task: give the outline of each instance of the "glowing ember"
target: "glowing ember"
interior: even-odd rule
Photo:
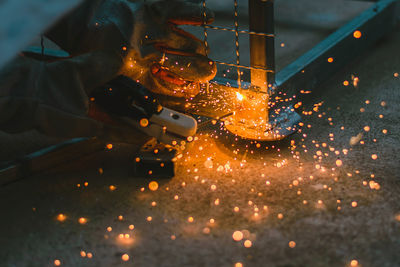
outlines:
[[[151,191],[156,191],[158,188],[159,187],[157,182],[155,181],[151,181],[148,186]]]
[[[78,222],[81,224],[86,224],[88,220],[86,218],[82,217],[78,219]]]
[[[244,243],[244,247],[249,248],[252,246],[252,242],[249,240],[245,240]]]
[[[61,265],[61,261],[57,259],[55,260],[54,261],[54,266],[60,266]]]
[[[57,220],[61,222],[64,222],[66,219],[67,218],[66,215],[62,214],[60,214],[57,216]]]
[[[204,165],[205,167],[210,169],[213,168],[213,163],[211,158],[207,158],[207,159],[204,163]]]
[[[292,248],[294,248],[296,246],[296,242],[294,241],[290,241],[289,243],[289,247]]]
[[[140,126],[142,127],[146,127],[150,124],[149,123],[148,119],[144,118],[142,118],[139,123],[140,123]]]
[[[122,260],[124,261],[128,261],[130,258],[128,254],[123,254],[121,257]]]
[[[351,260],[350,265],[352,267],[357,267],[359,264],[357,260]]]
[[[116,186],[112,185],[109,186],[110,191],[112,191],[116,190]]]
[[[343,165],[342,161],[339,159],[336,160],[336,165],[339,167]]]
[[[244,237],[242,232],[240,231],[235,231],[232,236],[234,241],[241,241],[243,238]]]
[[[362,36],[362,35],[361,31],[357,30],[353,32],[353,37],[357,39],[361,38]]]

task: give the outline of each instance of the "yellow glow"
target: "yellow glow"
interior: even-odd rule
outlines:
[[[67,218],[66,215],[65,215],[61,213],[57,216],[57,220],[61,222],[64,222],[66,219]]]
[[[235,241],[239,241],[243,239],[243,233],[240,231],[235,231],[232,236]]]
[[[244,247],[248,248],[252,246],[252,242],[250,240],[246,240],[244,243]]]
[[[123,254],[121,258],[123,261],[128,261],[129,259],[130,258],[128,254]]]
[[[356,260],[351,260],[350,265],[351,267],[355,267],[358,266],[358,261]]]
[[[339,159],[336,160],[336,164],[338,167],[342,166],[343,162]]]
[[[159,186],[157,182],[155,181],[151,181],[148,186],[151,191],[155,191],[157,190]]]
[[[81,224],[86,224],[87,223],[87,219],[83,217],[79,218],[78,222]]]
[[[192,223],[194,220],[194,218],[190,216],[188,219],[188,222]]]
[[[149,123],[148,119],[144,118],[143,117],[140,121],[140,126],[142,127],[146,127],[150,124]]]
[[[110,143],[106,145],[107,149],[111,150],[113,147],[114,146]]]
[[[116,190],[116,186],[112,185],[109,186],[110,191],[112,191]]]
[[[357,30],[355,32],[354,30],[353,37],[357,39],[361,38],[362,34],[361,31]]]
[[[239,101],[242,101],[244,97],[244,96],[238,92],[236,92],[236,96]]]

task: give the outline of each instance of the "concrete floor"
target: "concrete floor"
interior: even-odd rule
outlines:
[[[305,111],[311,111],[316,103],[322,103],[316,112],[303,117],[304,126],[302,132],[279,144],[264,144],[260,147],[249,142],[237,141],[213,128],[199,134],[199,140],[189,146],[178,163],[176,176],[172,180],[151,179],[158,182],[159,188],[155,191],[148,190],[150,179],[132,178],[132,152],[129,146],[116,144],[112,150],[71,162],[49,172],[0,188],[2,219],[0,223],[0,266],[53,266],[55,260],[60,260],[62,266],[234,266],[239,262],[246,266],[349,266],[357,260],[358,266],[400,266],[400,155],[400,129],[399,125],[400,77],[395,77],[394,73],[400,73],[400,27],[380,42],[367,54],[355,61],[318,90],[311,101],[303,107]],[[296,30],[305,33],[294,35],[289,26],[278,24],[278,44],[285,41],[286,47],[277,49],[277,62],[289,62],[299,55],[298,50],[307,50],[334,29],[333,25],[340,24],[353,15],[355,4],[362,10],[366,4],[339,0],[332,9],[322,9],[332,15],[332,22],[320,25],[320,29],[308,27],[315,16],[311,11],[302,19],[287,15],[290,26],[296,21],[302,21]],[[1,159],[9,159],[54,142],[36,134],[29,133],[17,136],[1,135]],[[350,139],[362,132],[362,144],[349,145]],[[243,239],[235,242],[232,236],[235,231],[242,231]],[[359,78],[358,87],[352,85],[352,75]],[[56,219],[61,212],[67,216],[62,223]],[[88,218],[86,224],[77,223],[80,217]],[[91,258],[81,256],[82,251],[93,254]],[[126,263],[120,258],[126,253],[130,258]],[[338,159],[344,164],[340,167],[335,166]],[[129,234],[129,238],[120,238],[119,234]],[[288,10],[283,4],[278,12]],[[351,83],[347,86],[342,85],[345,80]],[[353,8],[343,8],[346,3]],[[310,8],[312,1],[305,1]],[[110,191],[110,185],[117,188]]]

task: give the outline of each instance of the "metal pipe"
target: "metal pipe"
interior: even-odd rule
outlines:
[[[249,31],[268,34],[274,34],[274,4],[273,0],[249,0]],[[275,70],[275,61],[274,38],[269,36],[251,35],[249,36],[250,42],[250,63],[251,67],[264,69]],[[274,84],[274,73],[262,70],[252,69],[251,72],[251,83],[255,86],[259,87],[261,91],[268,92],[268,85]]]

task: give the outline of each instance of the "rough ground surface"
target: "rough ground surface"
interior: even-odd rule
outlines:
[[[352,260],[356,260],[360,266],[400,266],[398,254],[400,250],[400,118],[400,77],[395,77],[393,73],[400,73],[400,29],[397,30],[315,92],[314,98],[303,106],[304,111],[312,111],[315,103],[323,103],[310,115],[303,115],[304,126],[302,132],[279,144],[262,144],[258,146],[249,142],[237,141],[224,133],[210,129],[198,136],[199,140],[191,144],[178,162],[177,176],[170,180],[153,179],[160,183],[157,191],[149,191],[148,184],[151,180],[132,177],[132,154],[128,145],[116,145],[112,150],[70,163],[44,174],[0,188],[0,246],[0,266],[52,266],[57,258],[63,266],[233,266],[239,261],[245,266],[350,266]],[[18,155],[48,142],[38,135],[26,134],[18,137],[5,136],[1,142],[3,159]],[[294,51],[297,39],[312,46],[313,42],[307,42],[299,36],[293,39],[281,27],[287,50]],[[348,142],[359,133],[363,134],[360,142],[352,146]],[[237,242],[231,237],[235,231],[242,231],[244,238]],[[280,47],[278,58],[289,58],[289,53]],[[67,216],[64,222],[57,221],[56,216],[61,213]],[[358,87],[353,87],[352,74],[359,78]],[[83,226],[77,222],[80,216],[89,219]],[[123,262],[121,257],[126,252],[130,257],[129,262]],[[81,251],[92,253],[92,258],[80,256]],[[333,9],[332,14],[338,16],[338,23],[345,19]],[[251,248],[244,247],[245,239],[252,242]],[[304,28],[305,36],[315,29]],[[129,234],[129,238],[119,238],[120,233]],[[342,167],[335,166],[338,159],[342,161]],[[290,241],[295,241],[295,247],[288,246]],[[117,188],[111,192],[109,185],[113,185]],[[350,81],[348,86],[342,85],[345,80]],[[377,159],[373,160],[371,154],[377,154]],[[134,231],[128,228],[133,223]],[[320,38],[316,33],[314,41]],[[369,125],[369,132],[363,129]],[[105,172],[100,175],[99,168]]]

